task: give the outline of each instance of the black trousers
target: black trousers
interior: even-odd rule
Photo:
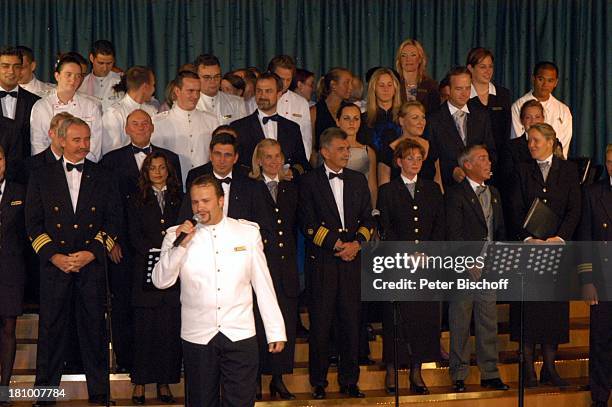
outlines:
[[[348,263],[330,256],[326,256],[311,266],[311,288],[309,309],[310,315],[309,354],[309,374],[311,386],[326,386],[329,365],[330,337],[334,316],[339,332],[339,337],[337,343],[339,359],[338,366],[338,381],[340,385],[357,384],[360,372],[358,363],[359,349],[359,333],[361,318],[360,283],[359,259]]]
[[[78,273],[64,273],[52,266],[47,266],[41,269],[41,281],[40,304],[35,386],[58,386],[60,382],[65,352],[69,339],[69,322],[72,317],[71,303],[74,297],[74,308],[79,346],[87,381],[89,397],[105,395],[107,390],[108,382],[107,372],[108,360],[104,318],[104,301],[105,292],[102,271],[87,266]]]
[[[589,368],[589,380],[591,391],[593,401],[607,402],[610,397],[612,386],[612,302],[601,302],[590,307],[590,345]]]
[[[112,340],[113,348],[118,366],[131,370],[133,363],[134,346],[132,312],[131,301],[132,297],[132,275],[130,258],[126,248],[122,247],[124,257],[118,265],[108,260],[109,275],[112,298],[112,331],[113,335]]]
[[[215,407],[221,405],[225,407],[239,407],[254,406],[255,402],[256,383],[258,364],[258,346],[256,336],[239,341],[233,342],[220,332],[205,345],[197,344],[183,340],[183,354],[184,360],[186,407]]]

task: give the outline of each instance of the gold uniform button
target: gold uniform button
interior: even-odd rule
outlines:
[[[56,206],[52,209],[56,212],[59,212],[59,208]]]
[[[547,199],[543,199],[543,202],[546,203],[547,203]]]
[[[279,209],[277,208],[275,208],[275,212],[279,212]]]
[[[419,229],[417,228],[413,230],[415,231],[413,232],[418,233],[419,231]]]
[[[418,206],[416,205],[414,205],[413,208],[413,210],[418,210]]]
[[[267,244],[268,240],[267,242],[267,239],[264,239],[264,244]]]
[[[418,244],[419,242],[419,240],[415,240],[415,243]]]
[[[167,233],[165,231],[161,231],[161,235],[163,236]]]
[[[414,220],[415,222],[418,221],[418,217],[414,217]]]
[[[283,235],[283,231],[279,231],[278,233],[281,237]]]
[[[59,230],[61,228],[61,224],[56,224],[56,226]]]
[[[91,230],[93,228],[93,224],[89,224],[88,226]]]
[[[341,228],[337,230],[339,231],[337,232],[342,233],[343,231],[343,229]]]
[[[607,228],[608,226],[608,224],[607,223],[603,223],[602,227],[603,225],[603,228]]]
[[[544,187],[542,191],[545,193],[547,192],[547,189],[545,188]]]
[[[61,240],[63,241],[60,241],[61,246],[62,245],[65,245],[65,241]]]
[[[282,248],[284,247],[284,245],[281,241],[281,243],[279,243],[279,247]]]
[[[280,220],[279,218],[277,221],[278,224],[281,224],[282,222],[281,218]]]
[[[162,218],[160,221],[161,224],[164,224],[165,222],[164,218],[163,220]]]
[[[285,258],[284,254],[283,256],[282,254],[281,259],[284,260]]]
[[[78,227],[78,224],[74,224],[73,227],[74,229],[78,229],[79,225]]]
[[[91,241],[87,240],[86,239],[85,244],[89,245],[87,244],[90,244],[90,242]]]
[[[96,207],[94,206],[95,207],[91,207],[91,211],[94,212],[96,211]]]

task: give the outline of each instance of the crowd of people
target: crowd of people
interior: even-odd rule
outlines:
[[[181,66],[163,95],[155,96],[156,74],[147,66],[117,68],[113,43],[98,39],[86,59],[75,51],[58,56],[52,84],[37,80],[35,53],[25,45],[0,48],[0,386],[9,385],[16,351],[16,318],[23,313],[25,276],[38,276],[40,307],[35,386],[59,386],[74,325],[91,403],[106,404],[109,392],[105,303],[112,297],[112,339],[118,370],[131,373],[134,403],[145,404],[145,384],[156,383],[158,400],[174,403],[169,384],[179,383],[184,365],[188,406],[215,405],[222,396],[225,405],[247,406],[262,398],[261,375],[271,375],[270,395],[294,399],[282,376],[293,372],[296,330],[302,329],[298,303],[303,290],[309,314],[309,377],[314,399],[325,399],[330,360],[337,360],[340,391],[350,397],[365,397],[358,385],[361,364],[369,364],[368,327],[373,317],[383,322],[383,362],[386,367],[385,389],[395,394],[392,308],[360,301],[360,243],[376,239],[395,241],[527,241],[535,243],[612,239],[612,144],[606,148],[604,177],[592,183],[568,157],[572,141],[572,115],[568,107],[552,95],[560,77],[556,63],[542,60],[533,67],[532,89],[514,101],[525,90],[510,90],[493,81],[494,54],[481,46],[470,50],[464,66],[451,67],[439,83],[428,75],[428,57],[420,42],[408,38],[398,46],[394,67],[373,67],[363,79],[344,67],[333,67],[319,79],[286,54],[273,57],[264,72],[253,66],[224,73],[219,58],[207,53]],[[448,304],[449,363],[454,392],[465,392],[472,348],[469,341],[472,318],[482,388],[508,390],[498,370],[496,293],[486,291]],[[558,344],[569,342],[569,305],[564,303],[529,303],[525,310],[525,386],[538,387],[535,347],[540,343],[544,362],[538,382],[563,388],[569,384],[554,368]],[[441,303],[435,302],[399,303],[399,362],[410,369],[409,388],[418,395],[430,392],[421,374],[421,363],[440,360]],[[594,407],[607,405],[611,384],[612,303],[598,302],[597,290],[604,260],[594,259],[577,267],[586,297],[591,304],[591,385]],[[522,225],[535,198],[542,200],[562,220],[557,232],[544,239],[533,237]],[[521,328],[514,303],[511,307],[511,338],[518,341]],[[174,249],[172,243],[182,234],[188,237]],[[55,403],[41,400],[35,406]]]

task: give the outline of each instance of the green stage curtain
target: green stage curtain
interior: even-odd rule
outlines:
[[[412,37],[422,42],[429,56],[429,73],[439,80],[452,65],[464,64],[467,51],[474,46],[488,47],[495,53],[495,81],[511,89],[514,99],[529,91],[531,71],[535,62],[542,59],[555,61],[560,67],[560,80],[555,95],[570,106],[574,117],[573,154],[594,156],[601,163],[604,146],[612,141],[611,123],[612,109],[610,70],[612,64],[610,14],[610,0],[270,0],[0,0],[0,43],[28,45],[34,49],[39,63],[38,77],[50,80],[56,52],[75,50],[85,55],[95,39],[109,39],[116,45],[118,66],[125,68],[135,64],[150,65],[157,73],[157,94],[161,99],[165,83],[174,76],[177,67],[204,52],[213,52],[221,59],[223,71],[253,65],[264,69],[271,56],[282,53],[295,56],[299,65],[319,74],[334,66],[345,66],[363,75],[369,67],[393,64],[397,46],[405,38]]]

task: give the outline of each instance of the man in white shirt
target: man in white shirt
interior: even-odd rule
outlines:
[[[223,213],[224,192],[218,181],[210,174],[196,178],[190,188],[192,210],[199,220],[196,225],[189,221],[169,229],[162,245],[162,254],[153,272],[152,279],[155,286],[162,289],[172,286],[180,276],[181,288],[181,335],[183,342],[187,406],[218,406],[221,391],[224,406],[253,406],[255,401],[258,349],[253,312],[253,290],[258,298],[257,304],[264,324],[269,352],[276,353],[283,351],[286,340],[285,327],[265,258],[262,241],[257,224],[225,217]],[[185,236],[179,245],[174,240],[181,235]]]
[[[223,125],[239,119],[246,115],[244,100],[237,96],[228,94],[220,91],[220,84],[222,79],[220,62],[216,56],[208,54],[204,54],[197,57],[194,63],[197,69],[197,74],[201,83],[200,96],[197,106],[198,110],[212,113],[216,115],[219,124]]]
[[[37,154],[45,150],[50,144],[48,133],[51,120],[57,113],[65,111],[81,119],[87,123],[91,131],[91,142],[90,151],[87,158],[94,162],[98,162],[101,157],[101,150],[103,134],[102,129],[101,110],[100,105],[91,99],[76,92],[81,81],[82,73],[81,67],[77,59],[71,56],[66,56],[59,61],[56,68],[55,77],[58,84],[56,91],[36,102],[33,107],[30,118],[30,137],[32,154]]]
[[[185,186],[186,176],[190,170],[209,161],[209,146],[213,130],[218,126],[218,121],[213,113],[197,110],[196,106],[200,97],[200,80],[194,72],[182,71],[175,78],[176,86],[174,90],[176,100],[171,110],[157,114],[153,119],[155,130],[151,139],[152,143],[172,151],[179,155],[183,177],[182,181]]]
[[[92,50],[89,55],[89,59],[92,65],[92,71],[84,79],[79,91],[94,97],[101,103],[103,111],[107,110],[111,105],[119,100],[122,95],[113,88],[121,81],[121,76],[112,70],[115,63],[115,52],[113,44],[109,41],[105,40],[99,40],[94,43]]]
[[[534,69],[532,79],[533,85],[533,89],[514,102],[511,108],[512,116],[512,121],[511,138],[515,138],[521,136],[525,131],[520,119],[520,110],[522,106],[526,101],[535,99],[539,101],[544,108],[544,114],[545,122],[551,125],[563,147],[563,155],[567,158],[572,138],[572,115],[569,107],[554,97],[552,93],[555,89],[558,83],[558,67],[553,62],[545,61],[537,63]]]
[[[16,48],[21,52],[23,57],[22,68],[19,75],[19,86],[40,97],[46,96],[55,88],[52,84],[41,81],[37,79],[34,73],[37,67],[37,64],[32,49],[25,46],[17,46]]]
[[[295,122],[299,125],[303,141],[306,157],[310,158],[312,146],[312,126],[308,101],[299,95],[289,89],[292,83],[296,68],[295,60],[291,56],[285,55],[278,55],[271,60],[268,66],[268,71],[276,74],[281,78],[283,85],[282,94],[277,103],[277,110],[279,115]]]
[[[125,130],[126,120],[129,114],[138,109],[146,111],[152,118],[157,112],[157,108],[151,103],[152,97],[155,91],[155,76],[153,72],[150,68],[142,66],[136,66],[129,68],[125,75],[127,92],[121,100],[115,103],[103,113],[102,121],[104,129],[104,138],[102,146],[102,155],[129,144],[130,139]]]

